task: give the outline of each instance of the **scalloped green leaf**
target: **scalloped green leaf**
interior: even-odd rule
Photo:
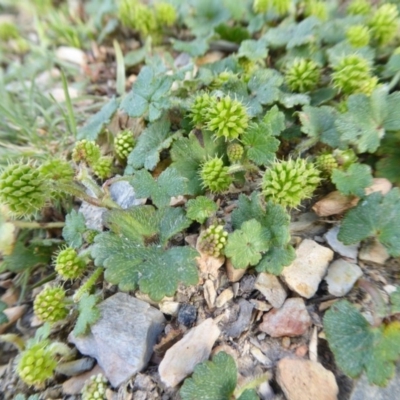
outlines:
[[[65,225],[62,231],[63,236],[69,246],[75,248],[79,248],[83,243],[83,235],[87,229],[85,219],[83,214],[73,209],[69,214],[66,215],[65,220]]]
[[[82,336],[88,333],[90,326],[94,324],[100,317],[100,312],[97,305],[100,300],[98,296],[94,295],[89,295],[88,293],[84,293],[82,296],[78,306],[79,314],[73,332],[74,336]]]
[[[361,197],[364,195],[364,189],[372,184],[373,180],[372,179],[371,169],[368,165],[355,163],[351,165],[348,169],[344,171],[337,169],[334,170],[331,177],[332,182],[336,185],[337,189],[344,195],[355,195]]]
[[[187,203],[187,217],[200,223],[204,223],[206,219],[210,217],[217,211],[218,207],[216,203],[210,199],[204,196],[199,196],[194,199],[189,200]]]

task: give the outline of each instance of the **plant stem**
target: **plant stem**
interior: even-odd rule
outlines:
[[[46,229],[61,228],[65,226],[65,222],[47,222],[27,221],[11,221],[11,222],[15,227],[23,229]]]

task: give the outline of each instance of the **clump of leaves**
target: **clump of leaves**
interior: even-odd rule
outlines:
[[[228,400],[232,399],[245,400],[257,400],[259,398],[254,388],[258,386],[267,379],[264,375],[249,381],[245,386],[237,387],[237,368],[234,359],[225,352],[219,352],[213,357],[212,361],[206,361],[197,365],[192,376],[186,379],[180,391],[180,394],[183,400],[198,400],[215,399]]]

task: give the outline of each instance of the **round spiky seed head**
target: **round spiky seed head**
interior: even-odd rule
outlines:
[[[359,55],[355,54],[351,54],[342,58],[333,68],[332,79],[334,86],[340,91],[347,95],[355,93],[364,93],[367,88],[365,86],[365,82],[371,79],[372,77],[370,73],[371,67],[368,61]]]
[[[10,212],[17,217],[29,217],[33,216],[46,205],[47,198],[51,196],[51,189],[46,182],[46,176],[43,175],[35,163],[29,161],[25,162],[21,161],[22,162],[10,164],[1,171],[0,176],[0,203],[7,206]]]
[[[43,341],[32,346],[21,353],[19,359],[17,366],[17,371],[19,376],[26,384],[35,386],[43,384],[48,379],[52,377],[57,364],[56,360],[55,360],[51,351],[46,349],[48,345],[48,341]]]
[[[245,106],[240,101],[233,99],[228,95],[211,104],[207,110],[206,117],[207,122],[206,127],[218,137],[225,137],[226,140],[231,140],[236,139],[243,133],[244,133],[248,126],[249,118]]]
[[[264,13],[272,10],[280,16],[284,15],[288,13],[290,9],[292,1],[290,0],[254,0],[253,4],[253,8],[254,12],[259,13]]]
[[[275,161],[265,172],[262,182],[262,192],[266,199],[286,207],[294,208],[300,205],[301,201],[311,196],[321,180],[318,169],[312,164],[303,159],[296,160],[290,159],[287,161]]]
[[[225,72],[220,73],[213,81],[211,85],[213,89],[214,88],[217,89],[219,88],[232,79],[236,78],[236,75],[231,72],[227,71],[223,71]]]
[[[317,18],[322,21],[323,21],[327,20],[328,16],[328,14],[327,5],[325,1],[313,0],[309,0],[306,2],[305,11],[304,9],[305,16],[313,16]]]
[[[95,237],[101,232],[94,230],[86,230],[88,231],[84,232],[84,239],[86,243],[90,244],[94,243],[94,241]]]
[[[16,25],[10,22],[5,21],[5,22],[0,23],[0,40],[5,41],[11,40],[14,39],[18,39],[20,36],[18,29]]]
[[[133,149],[135,145],[135,140],[131,131],[129,130],[125,130],[121,132],[115,137],[114,146],[114,148],[117,155],[121,160],[126,160]]]
[[[332,154],[320,154],[316,159],[316,167],[321,171],[323,175],[329,177],[334,169],[338,168],[338,164],[335,158]]]
[[[214,257],[221,257],[224,253],[224,249],[226,244],[228,233],[224,229],[222,225],[211,225],[208,229],[202,232],[199,238],[199,245],[198,243],[199,250],[205,252],[205,253]]]
[[[390,43],[395,37],[398,31],[399,26],[398,11],[396,4],[384,4],[378,8],[371,18],[369,22],[369,27],[370,27],[373,39],[380,45],[385,45]]]
[[[155,14],[156,18],[157,21],[160,26],[165,26],[169,27],[173,26],[177,19],[177,15],[174,6],[168,3],[163,2],[159,2],[154,5]]]
[[[102,400],[106,399],[107,380],[101,373],[96,375],[91,376],[86,382],[81,392],[82,400]]]
[[[136,30],[143,36],[149,35],[157,31],[158,27],[156,16],[153,10],[148,6],[143,4],[137,0],[122,0],[119,4],[118,14],[122,24],[126,27]]]
[[[355,25],[351,27],[346,31],[346,37],[348,41],[353,47],[358,48],[363,47],[368,45],[370,40],[370,33],[369,28],[363,25]]]
[[[221,158],[216,157],[207,161],[203,164],[200,172],[200,176],[204,187],[215,193],[219,193],[227,190],[232,182],[232,178],[228,173],[228,167],[224,166]]]
[[[307,92],[314,89],[319,82],[320,78],[320,67],[315,62],[311,60],[307,60],[303,58],[296,58],[292,63],[286,70],[285,79],[287,84],[292,91],[299,92]]]
[[[344,169],[348,169],[350,166],[358,161],[357,155],[355,153],[352,149],[342,150],[337,150],[334,150],[333,155],[335,158],[339,166]]]
[[[370,77],[370,78],[365,80],[360,86],[360,93],[370,96],[375,89],[378,85],[378,78],[375,76]]]
[[[92,168],[95,175],[101,179],[105,179],[109,177],[111,175],[112,163],[112,157],[106,156],[105,157],[101,157],[97,162],[92,165]]]
[[[80,257],[74,248],[68,247],[59,252],[55,260],[55,269],[60,276],[64,279],[76,279],[80,277],[86,269],[86,265],[85,260]]]
[[[371,10],[371,2],[368,0],[354,0],[352,1],[351,1],[347,8],[347,13],[351,15],[367,15]]]
[[[42,290],[36,297],[34,301],[34,312],[37,317],[42,321],[52,323],[62,320],[68,315],[68,311],[67,304],[65,297],[66,293],[61,287],[54,287],[56,288],[47,287]]]
[[[195,125],[199,126],[203,125],[206,121],[206,117],[208,109],[208,107],[215,105],[216,101],[215,97],[211,96],[207,93],[203,93],[196,96],[192,104],[190,112],[192,120]]]
[[[58,181],[61,180],[71,180],[74,176],[74,169],[68,161],[60,159],[55,158],[47,161],[40,166],[39,170],[46,178]]]
[[[227,151],[228,158],[231,163],[235,163],[239,162],[242,158],[244,153],[244,149],[243,146],[238,143],[233,143],[228,146]]]
[[[100,148],[94,141],[89,141],[85,139],[76,143],[72,153],[72,158],[75,162],[79,162],[83,161],[90,165],[91,165],[97,162],[101,155]]]

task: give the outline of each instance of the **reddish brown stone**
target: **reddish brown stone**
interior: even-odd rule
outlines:
[[[265,332],[272,337],[278,337],[287,336],[292,337],[299,336],[305,333],[311,324],[311,319],[305,306],[304,301],[300,298],[292,298],[287,300],[280,309],[274,309],[264,315],[263,320],[259,327],[261,331]]]

